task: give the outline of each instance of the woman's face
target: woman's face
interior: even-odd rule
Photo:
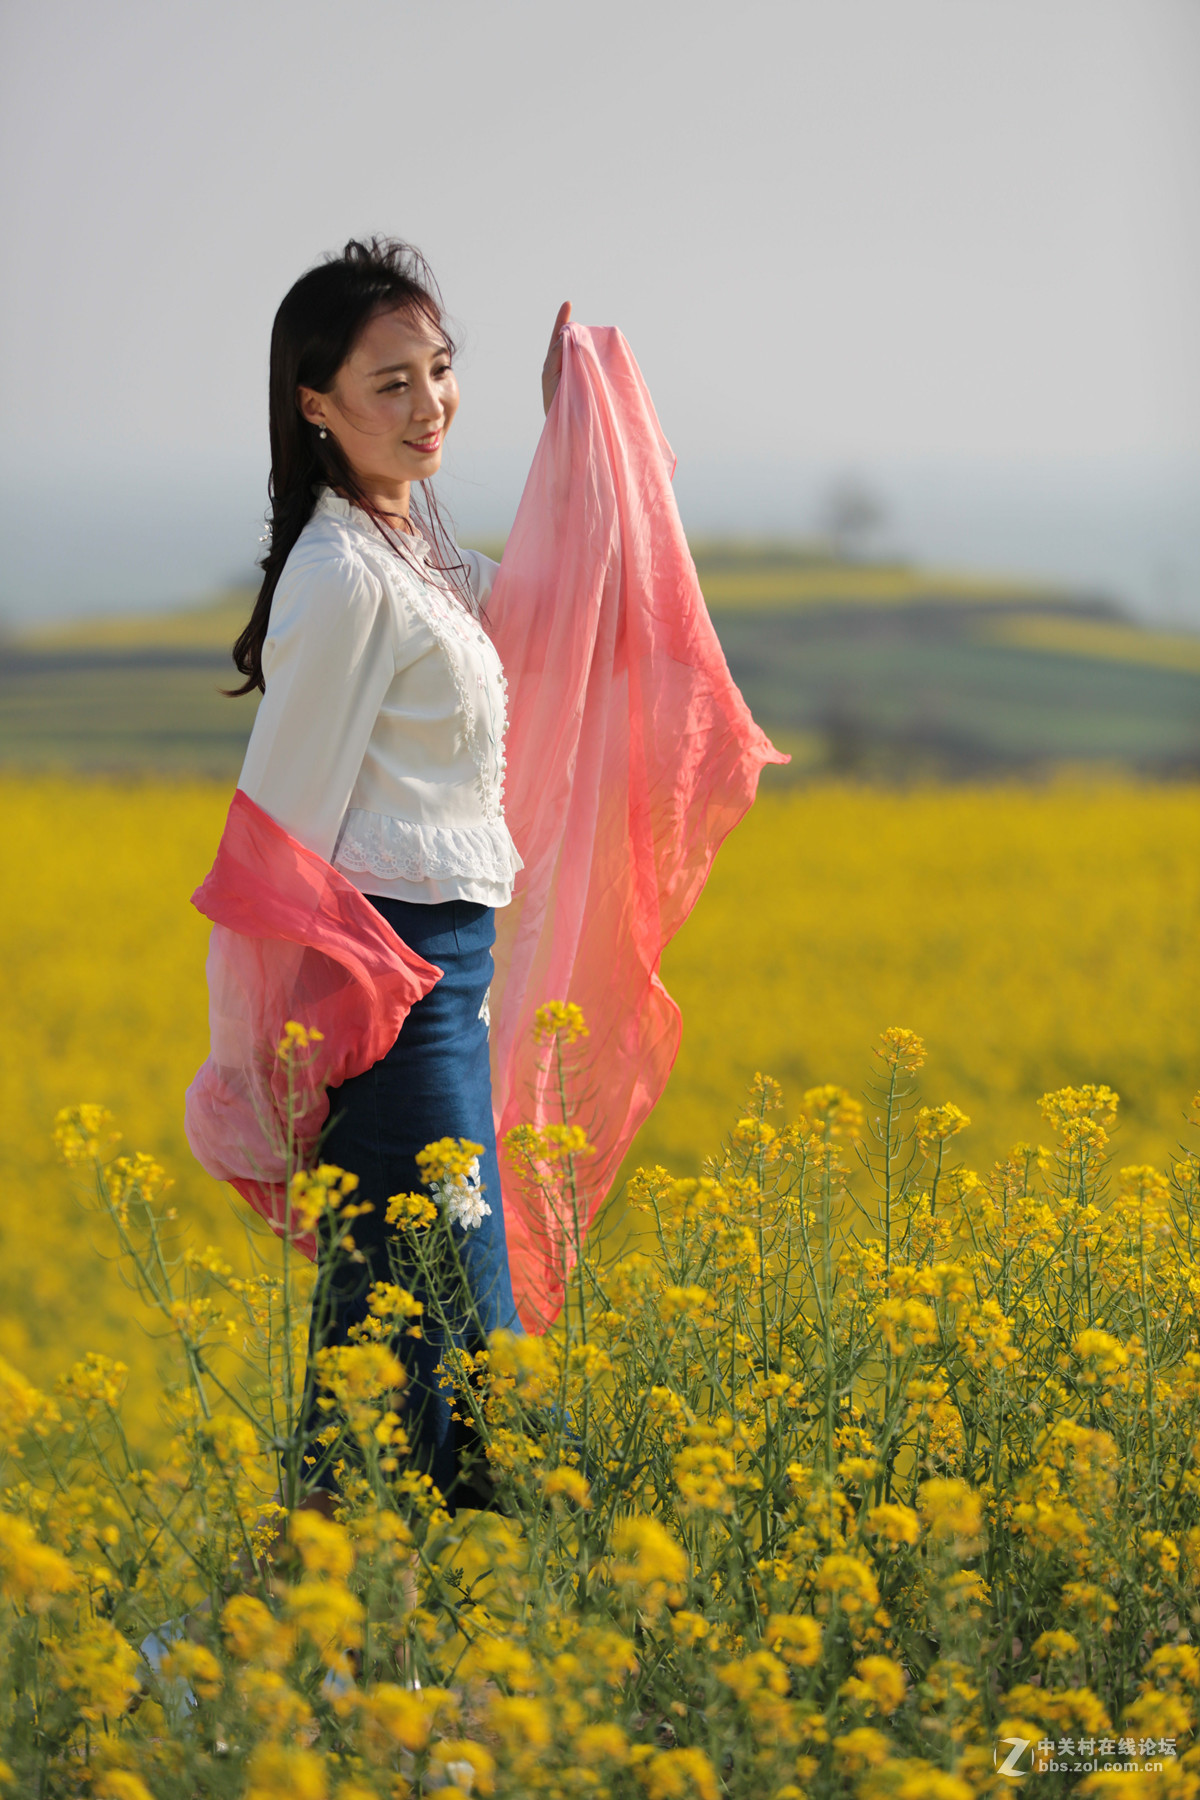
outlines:
[[[412,309],[381,312],[369,321],[326,394],[301,386],[297,395],[304,418],[316,426],[325,425],[339,444],[364,491],[386,494],[405,484],[427,478],[439,469],[445,434],[457,409],[459,395],[446,342],[429,319]]]

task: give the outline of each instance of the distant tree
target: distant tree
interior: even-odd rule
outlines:
[[[838,560],[855,560],[866,554],[872,539],[887,521],[887,507],[879,494],[860,478],[852,474],[838,478],[828,489],[820,512],[820,525]]]

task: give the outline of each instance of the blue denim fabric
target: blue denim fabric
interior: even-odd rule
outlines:
[[[440,980],[411,1010],[392,1048],[370,1069],[329,1092],[331,1123],[322,1147],[322,1159],[358,1174],[357,1200],[370,1200],[375,1209],[354,1222],[353,1237],[366,1262],[339,1269],[321,1342],[346,1343],[349,1328],[367,1316],[366,1293],[372,1281],[392,1279],[389,1246],[397,1250],[404,1241],[384,1219],[386,1200],[397,1193],[426,1191],[415,1158],[428,1143],[449,1135],[483,1144],[479,1173],[491,1212],[478,1227],[453,1226],[480,1330],[523,1331],[512,1292],[493,1119],[487,1024],[480,1014],[493,975],[494,909],[462,900],[425,904],[367,896],[407,945],[444,971]],[[433,1323],[417,1269],[402,1262],[398,1279],[426,1305],[423,1339],[401,1337],[395,1346],[409,1373],[402,1419],[413,1449],[413,1464],[430,1474],[452,1512],[456,1504],[484,1505],[489,1484],[471,1485],[462,1464],[478,1457],[471,1430],[451,1418],[451,1402],[433,1374],[447,1336],[470,1350],[482,1347],[482,1339],[462,1307],[462,1293],[441,1295],[453,1318],[448,1335]],[[310,1394],[308,1415],[315,1429],[325,1422]],[[315,1317],[309,1338],[311,1360],[317,1323]]]

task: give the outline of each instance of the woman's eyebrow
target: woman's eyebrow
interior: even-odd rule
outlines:
[[[408,370],[413,366],[413,361],[410,359],[390,365],[386,365],[371,372],[369,378],[373,379],[383,374]],[[447,346],[439,345],[432,351],[431,360],[448,353]]]

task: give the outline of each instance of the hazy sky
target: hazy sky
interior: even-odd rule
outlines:
[[[514,499],[540,423],[538,371],[557,301],[569,296],[583,321],[620,324],[639,358],[680,461],[679,490],[688,524],[803,526],[792,497],[821,473],[854,466],[892,481],[916,537],[931,470],[978,488],[990,467],[1034,495],[1060,483],[1141,481],[1154,504],[1200,460],[1200,0],[636,0],[586,6],[537,0],[207,0],[8,0],[0,49],[5,264],[0,462],[7,479],[11,603],[25,609],[52,521],[70,515],[62,555],[86,588],[81,543],[98,508],[106,563],[80,605],[109,587],[140,505],[178,522],[181,566],[209,543],[217,579],[264,498],[266,348],[273,311],[293,278],[349,235],[378,229],[409,237],[429,255],[462,336],[462,406],[449,447],[451,501],[465,523],[494,528]]]

